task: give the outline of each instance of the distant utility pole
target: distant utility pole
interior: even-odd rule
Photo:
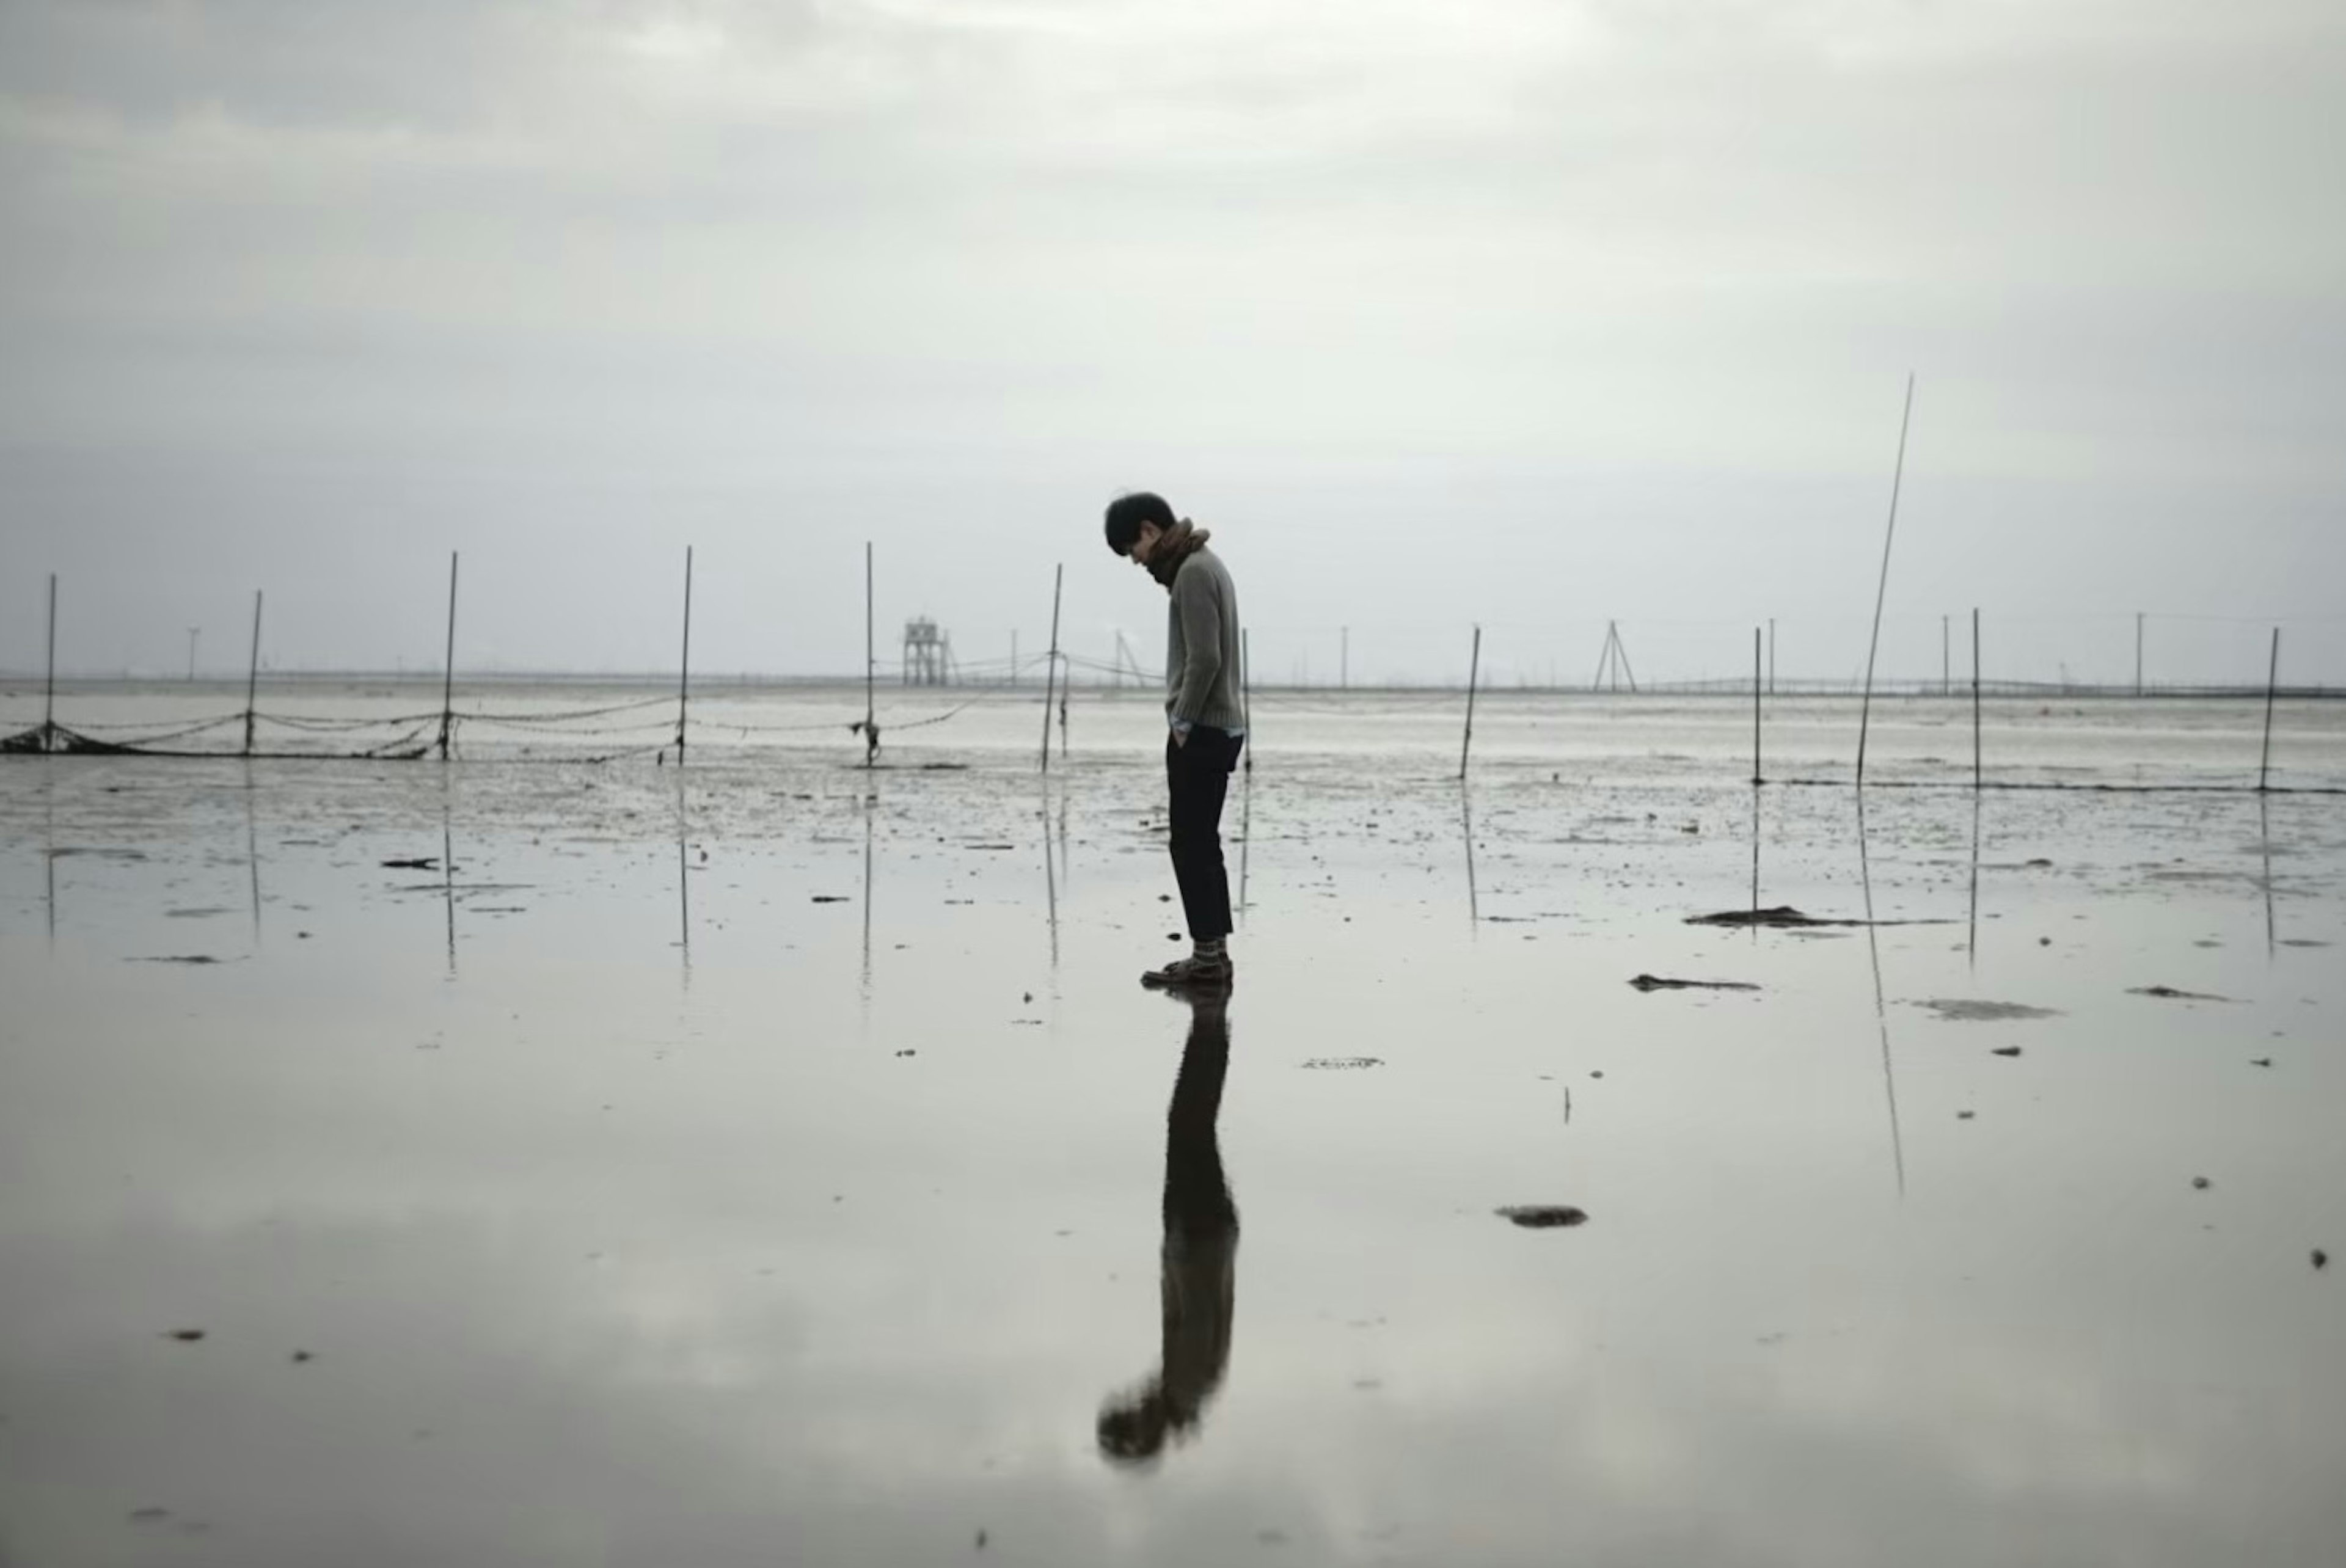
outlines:
[[[195,677],[198,642],[199,636],[199,627],[188,627],[189,640],[189,657],[187,680],[191,684]]]

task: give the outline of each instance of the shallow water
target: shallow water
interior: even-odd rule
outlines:
[[[1225,822],[1244,909],[1213,1153],[1239,1218],[1234,1250],[1189,1222],[1203,1156],[1195,1092],[1168,1133],[1192,1013],[1132,982],[1174,946],[1158,781],[1144,746],[1078,704],[1076,766],[1038,780],[1005,740],[953,754],[966,771],[860,770],[808,752],[736,753],[694,767],[13,759],[0,776],[0,1562],[33,1563],[1546,1562],[2335,1563],[2346,1551],[2346,1284],[2311,1255],[2346,1251],[2344,808],[2333,797],[1882,791],[1804,789],[1750,790],[1681,708],[1557,745],[1505,745],[1463,792],[1429,741],[1390,760],[1349,744],[1268,746]],[[1098,1424],[1164,1377],[1195,1410],[1145,1462],[1106,1455]],[[1687,916],[1782,904],[1855,926],[1720,931]],[[1758,983],[1759,992],[1633,989],[1637,975]],[[1585,1223],[1526,1228],[1501,1208],[1577,1207]]]

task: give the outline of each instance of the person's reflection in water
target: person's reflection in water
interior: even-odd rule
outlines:
[[[1168,1115],[1161,1264],[1162,1345],[1159,1369],[1138,1390],[1110,1399],[1098,1416],[1097,1439],[1103,1456],[1112,1462],[1137,1466],[1154,1461],[1171,1439],[1185,1440],[1196,1431],[1206,1406],[1223,1380],[1230,1351],[1239,1222],[1219,1156],[1217,1123],[1229,1058],[1228,989],[1181,993],[1193,1013]]]

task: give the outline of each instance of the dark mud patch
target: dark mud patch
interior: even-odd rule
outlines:
[[[1953,1022],[2014,1022],[2059,1016],[2058,1010],[2009,1002],[1978,999],[1929,999],[1913,1002],[1910,1004],[1931,1011],[1943,1020]]]
[[[1532,1205],[1502,1207],[1494,1212],[1520,1227],[1539,1229],[1577,1227],[1586,1222],[1588,1217],[1584,1210],[1573,1206]]]
[[[195,919],[210,918],[238,912],[227,907],[197,907],[179,909],[168,909],[164,912],[166,918],[179,919]]]
[[[124,848],[68,846],[49,848],[46,852],[51,860],[79,857],[129,861],[145,861],[149,858],[145,851]]]
[[[2149,986],[2128,988],[2128,994],[2161,999],[2230,1003],[2236,1000],[2216,994],[2195,993],[2161,984],[2154,984]]]
[[[812,895],[811,901],[817,904],[844,903],[850,901],[848,895]]]
[[[1779,929],[1851,928],[1959,923],[1952,919],[1867,920],[1811,917],[1791,906],[1776,906],[1769,908],[1737,910],[1688,917],[1685,923],[1740,929],[1761,927]]]
[[[1706,990],[1758,992],[1760,988],[1757,983],[1749,983],[1658,977],[1648,973],[1640,973],[1627,982],[1633,988],[1647,993],[1658,990]]]
[[[2303,949],[2316,949],[2326,948],[2331,945],[2328,941],[2318,939],[2295,938],[2293,939],[2281,939],[2279,945]]]
[[[1300,1065],[1305,1070],[1355,1071],[1383,1065],[1382,1059],[1371,1056],[1341,1056],[1338,1057],[1317,1057],[1306,1060]]]
[[[130,962],[201,966],[217,965],[230,961],[210,954],[186,954],[182,955],[159,955],[133,958]]]
[[[388,858],[379,863],[384,869],[394,869],[422,871],[432,871],[439,869],[439,859],[433,857]]]

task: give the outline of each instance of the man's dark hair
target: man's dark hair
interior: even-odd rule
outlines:
[[[1135,492],[1119,496],[1107,506],[1105,516],[1105,534],[1108,547],[1118,555],[1127,555],[1139,536],[1144,524],[1154,524],[1162,530],[1171,530],[1177,522],[1174,512],[1161,495],[1148,492]]]

